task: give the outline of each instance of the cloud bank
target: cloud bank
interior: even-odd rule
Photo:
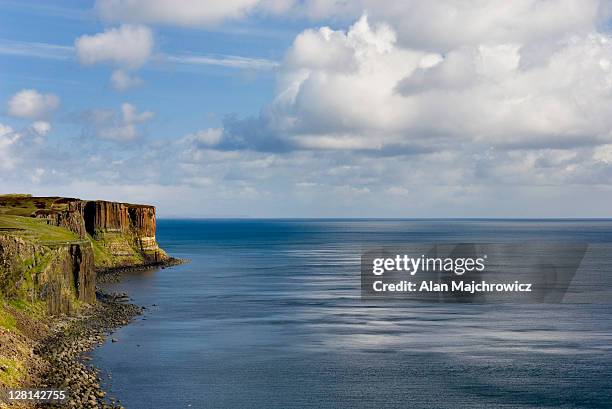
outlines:
[[[542,34],[535,29],[529,42],[525,32],[482,38],[481,43],[462,44],[443,52],[428,49],[429,42],[425,40],[420,48],[410,48],[401,44],[394,28],[386,23],[374,24],[364,15],[346,31],[334,30],[327,27],[305,30],[295,39],[280,69],[276,96],[257,119],[244,120],[263,129],[263,133],[296,149],[379,150],[396,149],[399,153],[406,149],[464,149],[465,143],[502,148],[557,148],[612,143],[612,42],[608,33],[596,31],[563,32],[541,43]],[[256,139],[259,131],[247,126],[242,139]],[[225,139],[236,139],[229,129]]]

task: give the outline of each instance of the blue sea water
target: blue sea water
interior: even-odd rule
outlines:
[[[572,240],[600,244],[612,244],[612,221],[604,220],[158,220],[158,243],[173,256],[192,260],[189,264],[128,275],[123,283],[106,285],[110,291],[128,291],[136,303],[148,307],[144,315],[112,335],[120,342],[109,342],[92,352],[93,363],[101,368],[107,389],[128,408],[452,408],[612,407],[612,309],[610,304],[456,304],[363,302],[360,298],[360,256],[363,246],[415,242],[524,242],[530,240]]]

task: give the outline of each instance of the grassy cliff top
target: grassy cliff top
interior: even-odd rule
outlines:
[[[15,236],[44,245],[63,244],[70,242],[76,242],[80,241],[79,237],[69,230],[59,227],[48,225],[44,219],[2,214],[0,212],[0,234],[7,234]]]
[[[6,214],[22,216],[32,216],[35,212],[44,210],[53,212],[57,212],[67,210],[69,202],[79,201],[82,199],[53,196],[43,196],[39,197],[26,194],[0,194],[0,214]],[[149,208],[154,206],[142,204],[136,204],[121,202],[117,202],[133,208]],[[101,202],[114,203],[109,201],[99,200],[92,200],[96,202]]]
[[[31,216],[38,210],[43,209],[60,211],[66,209],[68,201],[77,199],[59,200],[62,198],[56,197],[32,197],[31,195],[19,194],[12,194],[8,195],[0,195],[0,214],[6,214],[22,216]]]

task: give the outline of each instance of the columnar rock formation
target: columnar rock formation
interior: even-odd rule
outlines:
[[[109,234],[121,235],[121,241],[126,241],[132,247],[136,246],[136,250],[143,257],[145,262],[154,262],[166,260],[167,256],[159,247],[155,239],[156,225],[156,215],[154,206],[95,200],[91,201],[69,198],[47,198],[27,197],[28,201],[38,203],[37,207],[45,206],[36,210],[32,216],[46,219],[49,224],[65,228],[77,234],[84,239],[89,235],[95,239],[110,238]],[[118,255],[126,255],[125,243],[117,243],[117,236],[109,240],[101,240],[101,245],[108,245],[111,253]]]
[[[101,201],[88,201],[85,206],[84,215],[85,228],[88,233],[93,236],[102,233],[120,233],[134,236],[138,246],[143,253],[151,256],[156,260],[164,257],[157,244],[155,236],[156,228],[156,222],[155,207],[146,205],[137,205],[124,203]]]

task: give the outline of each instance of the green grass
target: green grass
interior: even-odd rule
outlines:
[[[0,357],[0,383],[8,387],[13,387],[18,386],[19,382],[23,376],[25,371],[22,363],[17,360],[13,359]]]
[[[90,234],[88,237],[91,242],[94,255],[94,263],[97,267],[106,266],[112,266],[114,262],[113,257],[108,251],[102,244],[99,240],[94,239]]]
[[[99,233],[94,237],[88,235],[93,247],[94,257],[94,263],[96,267],[115,267],[125,265],[140,264],[144,262],[143,256],[138,250],[134,248],[132,243],[133,239],[129,236],[123,233],[103,232],[105,233]],[[121,248],[125,254],[119,255],[112,254],[112,248]]]
[[[19,311],[32,317],[43,318],[46,314],[46,303],[41,300],[32,302],[21,299],[16,299],[10,300],[8,302],[9,305]]]
[[[16,216],[12,215],[0,214],[0,233],[15,235],[24,239],[48,245],[59,244],[64,244],[70,242],[76,242],[80,240],[76,234],[64,228],[48,225],[44,219],[40,219],[29,217]]]
[[[16,328],[16,319],[0,305],[0,327],[1,327],[7,330],[14,331]]]
[[[31,216],[37,209],[51,209],[57,198],[34,198],[26,194],[10,194],[8,195],[0,195],[0,214],[5,214],[23,216]]]

